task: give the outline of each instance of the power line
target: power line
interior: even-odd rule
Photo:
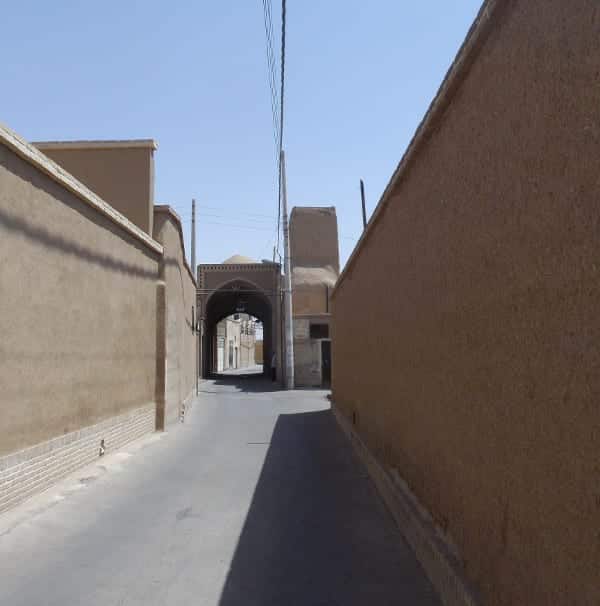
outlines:
[[[215,215],[211,213],[207,213],[203,212],[203,209],[222,211],[227,211],[236,216],[237,217],[256,217],[255,221],[273,221],[273,216],[271,215],[258,213],[254,213],[243,211],[239,211],[235,209],[228,209],[227,207],[205,206],[196,205],[197,215],[208,216],[229,216],[229,214],[225,215]],[[179,210],[179,207],[171,205],[171,206],[177,213],[181,217],[192,215],[190,209]],[[199,208],[201,212],[197,212]]]
[[[281,130],[282,118],[282,110],[281,99],[278,100],[278,94],[276,78],[276,66],[273,39],[273,27],[272,0],[262,0],[265,32],[268,77],[273,125],[273,132],[275,152],[275,159],[276,173],[278,178],[277,191],[278,204],[277,223],[277,250],[279,254],[280,212],[281,214],[281,177],[280,154],[282,143],[282,134]],[[282,10],[285,11],[285,5]]]
[[[277,155],[279,136],[278,131],[279,125],[279,121],[277,101],[277,87],[275,73],[275,60],[273,46],[272,6],[271,0],[262,0],[265,32],[268,78],[273,126],[273,131],[275,150]]]
[[[262,225],[268,224],[272,224],[273,217],[264,218],[248,217],[242,214],[234,213],[229,214],[207,213],[196,213],[196,216],[201,218],[205,217],[221,219],[233,219],[245,221]],[[186,213],[179,216],[182,218],[187,218],[191,217],[191,213]]]
[[[228,227],[235,228],[266,232],[271,231],[271,228],[259,226],[234,224],[225,222],[209,221],[204,221],[200,223],[199,227],[202,227],[204,225],[215,225]],[[191,218],[187,218],[182,221],[187,224],[191,222]]]
[[[280,92],[280,109],[279,113],[280,121],[279,129],[278,178],[278,211],[277,234],[277,250],[280,257],[280,233],[281,211],[281,180],[282,176],[281,155],[283,147],[284,106],[285,63],[285,47],[286,25],[286,0],[282,0],[282,15],[281,38],[281,69]]]

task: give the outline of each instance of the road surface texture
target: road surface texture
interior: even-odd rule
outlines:
[[[232,376],[201,384],[201,393],[183,423],[133,444],[120,453],[110,453],[79,473],[0,517],[0,604],[14,606],[272,606],[328,606],[439,605],[439,601],[414,556],[402,540],[389,515],[332,417],[325,391],[275,391],[265,379]]]

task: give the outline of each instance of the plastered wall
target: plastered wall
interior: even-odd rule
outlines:
[[[290,250],[292,267],[331,267],[335,274],[339,273],[339,260],[337,222],[335,207],[293,207],[290,217]]]
[[[160,254],[87,204],[5,146],[0,143],[0,386],[0,455],[22,449],[151,403],[155,395],[156,344],[156,286]]]
[[[60,165],[149,235],[153,234],[154,174],[154,153],[155,145],[154,141],[133,141],[128,146],[127,142],[117,142],[111,147],[109,142],[91,142],[86,146],[85,141],[78,145],[66,143],[39,143],[35,144],[43,153]]]
[[[166,322],[165,326],[166,354],[165,408],[164,423],[168,424],[179,419],[182,404],[195,389],[197,361],[197,333],[193,331],[193,317],[196,318],[196,285],[186,261],[180,220],[176,214],[166,206],[156,206],[155,210],[154,225],[154,238],[164,246],[163,273],[166,289]]]
[[[479,40],[430,121],[342,277],[333,296],[333,398],[382,464],[396,469],[455,542],[464,559],[468,576],[482,591],[484,604],[543,606],[550,604],[592,606],[599,603],[600,390],[600,169],[600,44],[600,6],[593,0],[518,0],[486,3],[493,10]]]

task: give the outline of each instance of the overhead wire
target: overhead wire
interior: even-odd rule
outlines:
[[[273,131],[275,150],[277,155],[279,140],[279,116],[277,94],[277,86],[275,73],[276,71],[273,41],[272,8],[272,4],[271,0],[262,0],[266,43],[268,79],[273,127]]]
[[[281,260],[280,245],[281,217],[281,160],[282,138],[282,103],[283,97],[278,95],[277,81],[276,76],[276,64],[274,48],[273,19],[272,0],[262,0],[265,32],[268,76],[268,82],[270,94],[271,110],[273,125],[273,131],[275,154],[275,162],[277,178],[277,202],[278,210],[277,214],[276,241],[276,250]],[[284,31],[285,25],[285,1],[282,7],[282,32]]]
[[[279,117],[280,118],[279,129],[278,170],[278,210],[277,233],[277,252],[281,260],[280,247],[281,218],[282,188],[282,167],[281,158],[283,147],[284,106],[285,65],[285,49],[286,27],[286,0],[282,0],[281,40],[280,80],[280,94]]]
[[[277,82],[274,42],[272,0],[262,0],[267,62],[268,80],[273,128],[273,135],[275,151],[278,182],[277,193],[278,202],[277,207],[276,250],[281,262],[280,238],[281,230],[281,175],[282,171],[281,158],[281,152],[283,148],[283,135],[284,113],[283,109],[284,97],[285,65],[286,4],[286,0],[282,0],[281,37],[281,53],[280,86],[278,91]],[[255,213],[240,213],[236,211],[236,218],[240,218],[245,221],[250,221],[259,225],[243,225],[213,221],[202,221],[202,224],[227,226],[228,227],[264,231],[271,230],[260,225],[261,220],[268,219],[273,220],[270,215]],[[221,207],[205,205],[196,205],[197,217],[208,216],[215,218],[229,218],[225,215],[216,215],[202,212],[203,209],[220,211],[225,210]],[[181,205],[170,205],[180,215],[183,222],[189,223],[191,214],[189,207]],[[258,217],[253,220],[249,217]]]

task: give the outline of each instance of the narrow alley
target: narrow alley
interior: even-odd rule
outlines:
[[[410,549],[405,544],[366,473],[332,418],[326,390],[281,391],[263,378],[233,376],[206,381],[182,424],[172,425],[166,433],[149,435],[104,458],[5,514],[0,521],[0,603],[15,606],[82,604],[87,606],[178,605],[262,606],[275,605],[435,605],[440,603]]]

